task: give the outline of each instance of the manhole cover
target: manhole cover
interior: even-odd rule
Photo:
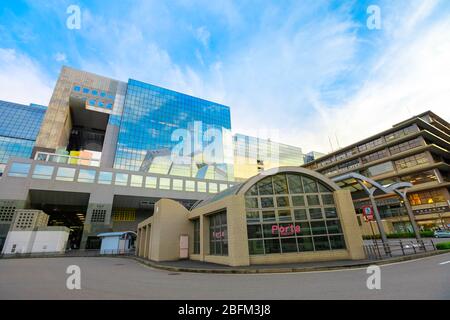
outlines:
[[[170,273],[167,275],[179,275],[181,273]]]
[[[117,266],[121,266],[125,264],[123,264],[114,264]]]

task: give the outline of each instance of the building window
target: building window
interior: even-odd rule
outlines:
[[[75,173],[76,173],[76,169],[72,168],[59,167],[57,173],[56,180],[63,181],[74,181]]]
[[[92,170],[80,169],[78,177],[78,182],[90,183],[94,183],[96,175],[96,171],[94,170]]]
[[[372,177],[380,175],[385,173],[394,171],[394,168],[392,162],[388,161],[390,162],[386,162],[373,166],[372,166],[363,171],[362,174],[367,176],[368,177]]]
[[[228,245],[227,222],[227,215],[226,211],[222,211],[208,216],[209,222],[209,233],[210,255],[228,255]]]
[[[160,178],[159,181],[159,189],[170,190],[170,182],[171,184],[170,180],[172,179],[168,178]]]
[[[403,176],[399,177],[401,181],[410,182],[414,185],[416,185],[424,183],[434,182],[438,182],[438,178],[433,170],[428,170],[430,171],[425,171],[415,174]]]
[[[148,176],[147,175],[145,182],[145,187],[147,188],[151,188],[155,189],[157,186],[157,179],[156,177]]]
[[[257,183],[257,193],[253,187],[246,194],[246,215],[249,251],[250,255],[312,251],[343,249],[346,247],[340,222],[335,205],[332,190],[317,179],[299,174],[284,174],[284,173],[265,178]],[[267,196],[271,192],[279,194],[275,196]],[[276,205],[275,209],[270,210],[274,205]]]
[[[388,156],[386,149],[380,151],[372,153],[366,156],[362,157],[362,161],[364,164],[367,163],[371,162],[384,158]]]
[[[421,139],[419,138],[415,138],[417,139],[410,140],[394,146],[390,147],[389,150],[392,155],[415,148],[421,146]]]
[[[194,245],[193,249],[193,253],[196,254],[200,254],[200,219],[196,219],[193,221],[194,227],[194,236],[193,245]]]
[[[218,189],[217,191],[217,184],[215,183],[208,183],[208,189],[209,193],[217,193]]]
[[[113,173],[111,172],[106,172],[102,171],[99,173],[98,182],[100,184],[106,184],[108,185],[112,183],[112,179]]]
[[[53,174],[54,168],[55,167],[43,165],[36,165],[33,172],[32,178],[37,179],[39,179],[50,180]]]
[[[115,178],[115,185],[122,186],[127,186],[128,182],[128,174],[122,173],[116,173]]]
[[[173,179],[172,182],[173,184],[173,188],[171,189],[178,191],[183,191],[183,180],[179,179]]]
[[[115,222],[135,221],[136,219],[136,214],[135,209],[117,208],[115,208],[112,216],[112,220]]]
[[[426,153],[420,153],[412,156],[401,159],[395,161],[396,168],[399,170],[410,168],[419,165],[428,163],[429,161],[427,156]]]
[[[396,131],[385,136],[385,140],[388,142],[393,140],[398,139],[402,137],[412,133],[416,131],[415,127],[413,126],[412,126]]]
[[[206,182],[199,182],[201,181],[197,182],[197,186],[198,190],[196,191],[201,192],[206,192]]]
[[[410,203],[414,206],[419,205],[432,204],[440,202],[446,202],[446,199],[444,193],[440,190],[432,190],[428,191],[425,191],[416,193],[408,194],[408,196]]]
[[[27,177],[31,167],[31,164],[21,163],[13,163],[10,168],[8,174],[8,176],[17,177]]]
[[[195,181],[190,180],[186,180],[185,183],[185,187],[186,191],[193,192],[195,192]]]
[[[384,141],[383,137],[380,137],[380,138],[373,140],[364,144],[358,146],[359,153],[360,152],[364,152],[364,151],[372,149],[381,145],[385,142]]]
[[[131,175],[131,179],[130,186],[135,187],[142,187],[143,180],[143,176],[137,175]]]

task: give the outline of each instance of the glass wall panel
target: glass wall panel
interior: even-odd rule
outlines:
[[[143,176],[139,175],[131,175],[131,177],[130,186],[135,187],[142,187],[143,180]]]
[[[247,211],[247,231],[249,242],[249,251],[251,255],[310,251],[319,250],[331,250],[345,248],[341,227],[334,202],[333,189],[312,177],[299,174],[290,173],[288,174],[279,174],[265,178],[256,184],[258,193],[253,186],[245,195]],[[266,208],[273,208],[274,204],[277,210],[271,210]]]
[[[122,173],[116,173],[115,176],[115,185],[120,186],[127,186],[128,182],[128,174]]]
[[[186,191],[193,192],[197,191],[195,189],[195,181],[187,180],[185,182],[185,187]]]
[[[169,178],[159,178],[159,189],[170,190],[171,186],[171,179]]]
[[[31,164],[19,163],[13,163],[10,168],[9,171],[8,176],[17,177],[27,177],[31,167]]]
[[[45,165],[36,165],[33,172],[32,178],[38,179],[42,179],[49,180],[51,179],[54,171],[54,167]]]
[[[227,222],[226,211],[222,211],[208,216],[209,222],[209,237],[210,251],[210,255],[228,255],[228,243],[227,226]],[[257,234],[257,229],[253,231]]]
[[[96,171],[94,170],[80,169],[79,172],[77,181],[79,182],[90,183],[94,183],[95,181],[96,175]]]
[[[183,189],[183,180],[179,179],[173,179],[172,182],[173,184],[173,188],[171,189],[178,191],[182,191]]]
[[[155,178],[157,177],[147,176],[145,180],[145,187],[147,188],[151,188],[155,189],[157,186],[157,178]]]
[[[59,167],[57,173],[56,180],[65,181],[74,181],[75,173],[76,173],[76,169],[72,168]]]
[[[100,171],[99,174],[98,179],[98,183],[100,184],[104,184],[108,185],[112,183],[113,173],[111,172]]]
[[[156,174],[168,174],[173,176],[198,177],[199,171],[204,179],[225,180],[233,180],[233,141],[230,133],[231,127],[230,109],[226,106],[135,80],[129,79],[119,129],[117,147],[114,162],[114,168]],[[173,159],[173,151],[186,140],[186,131],[189,136],[196,139],[196,150],[186,150],[187,156]],[[213,161],[209,161],[207,169],[199,169],[199,165],[203,164],[208,148],[213,140],[220,152],[215,153]],[[191,149],[187,144],[182,146]]]

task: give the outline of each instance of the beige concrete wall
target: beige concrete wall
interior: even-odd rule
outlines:
[[[61,70],[58,80],[56,84],[45,115],[35,145],[36,149],[44,149],[48,151],[54,150],[58,148],[67,146],[72,126],[69,107],[69,100],[72,90],[73,85],[77,84],[88,87],[115,93],[119,82],[105,77],[63,66]]]
[[[200,254],[193,258],[197,260],[233,266],[246,266],[250,264],[248,246],[247,230],[245,210],[245,201],[243,195],[231,195],[220,200],[193,210],[189,215],[189,219],[200,218]],[[227,214],[228,256],[209,255],[209,220],[207,216],[222,210],[226,210]]]
[[[180,255],[179,241],[181,235],[188,235],[189,239],[189,245],[192,246],[193,230],[193,225],[188,219],[188,210],[178,202],[168,199],[161,199],[155,205],[155,212],[153,216],[145,220],[138,225],[138,229],[141,236],[138,240],[138,250],[139,256],[155,261],[165,261],[178,260]]]
[[[347,249],[348,255],[348,259],[357,260],[366,258],[363,247],[363,241],[360,227],[359,227],[352,200],[350,190],[338,190],[333,192],[336,207],[343,231]]]

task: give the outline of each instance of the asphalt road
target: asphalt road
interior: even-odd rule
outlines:
[[[0,260],[0,299],[245,299],[450,299],[450,254],[443,254],[423,259],[381,266],[381,290],[368,290],[366,284],[368,276],[365,269],[350,269],[339,271],[275,274],[218,274],[174,273],[150,268],[131,259],[119,258],[62,258],[4,259]],[[81,290],[69,290],[66,286],[66,270],[69,265],[79,265],[81,272]]]

